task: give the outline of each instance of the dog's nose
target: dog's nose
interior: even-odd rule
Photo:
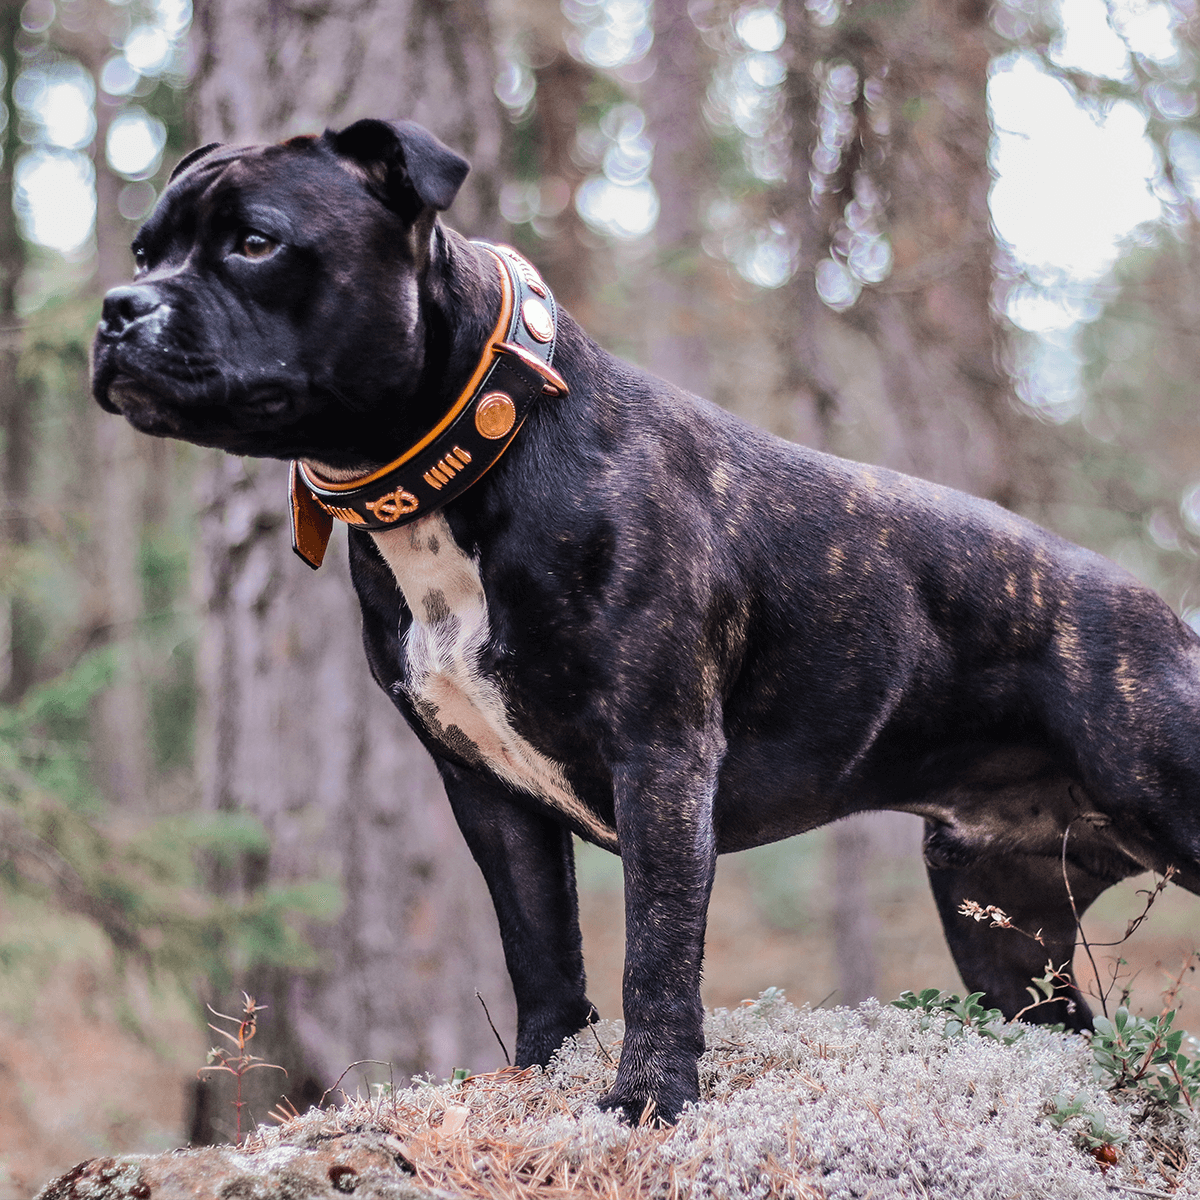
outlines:
[[[103,337],[114,340],[120,337],[130,325],[152,313],[161,306],[162,300],[152,288],[135,285],[125,285],[111,289],[104,299],[99,332]]]

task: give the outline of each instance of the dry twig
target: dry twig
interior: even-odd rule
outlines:
[[[223,1072],[231,1074],[236,1079],[235,1106],[235,1145],[242,1145],[242,1110],[247,1102],[243,1098],[243,1079],[249,1072],[258,1069],[276,1069],[287,1075],[287,1071],[281,1066],[269,1063],[250,1053],[248,1047],[257,1032],[257,1013],[265,1009],[266,1005],[257,1005],[254,998],[243,991],[243,1010],[240,1018],[221,1014],[208,1005],[210,1012],[220,1019],[237,1025],[236,1035],[210,1023],[208,1027],[232,1044],[237,1052],[221,1047],[213,1047],[208,1054],[209,1064],[197,1072],[198,1078],[208,1072]]]

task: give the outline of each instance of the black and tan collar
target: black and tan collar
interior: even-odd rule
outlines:
[[[535,269],[511,247],[476,242],[499,264],[502,288],[501,310],[494,330],[467,385],[437,426],[395,460],[362,478],[344,482],[325,481],[307,462],[291,462],[291,500],[293,549],[314,570],[321,565],[335,518],[368,532],[395,528],[424,516],[449,503],[480,478],[505,453],[539,395],[565,395],[568,386],[552,365],[558,326],[555,300]]]

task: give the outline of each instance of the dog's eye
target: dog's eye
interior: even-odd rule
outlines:
[[[133,253],[135,272],[139,273],[145,270],[147,266],[147,255],[145,249],[140,246],[133,246]]]
[[[267,258],[277,249],[278,242],[256,231],[249,230],[240,234],[235,245],[235,253],[243,257],[254,260]]]

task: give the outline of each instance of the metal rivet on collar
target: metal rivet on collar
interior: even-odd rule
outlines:
[[[554,336],[554,322],[548,309],[540,300],[530,297],[523,302],[521,311],[524,323],[531,336],[541,343],[548,343]]]
[[[510,396],[500,391],[494,391],[484,395],[476,406],[475,423],[480,434],[486,438],[495,440],[506,436],[512,429],[517,417],[516,407]]]

